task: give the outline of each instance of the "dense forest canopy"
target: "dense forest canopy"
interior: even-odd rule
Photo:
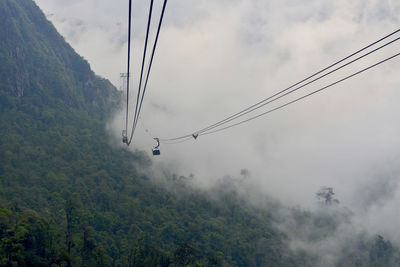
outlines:
[[[328,266],[398,266],[400,262],[399,249],[381,236],[372,237],[361,231],[355,231],[335,247],[337,254],[324,257],[321,250],[309,249],[310,244],[319,244],[338,236],[345,224],[350,227],[352,214],[334,201],[324,201],[319,212],[312,213],[287,207],[260,195],[256,204],[247,198],[257,190],[245,186],[245,181],[231,177],[222,178],[209,192],[192,186],[191,178],[164,172],[162,187],[151,176],[151,161],[144,152],[131,153],[111,145],[105,127],[105,120],[119,104],[120,95],[110,82],[95,75],[87,62],[66,43],[32,0],[1,0],[0,6],[0,227],[0,266]]]

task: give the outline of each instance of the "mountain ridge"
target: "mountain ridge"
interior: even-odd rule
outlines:
[[[349,215],[335,213],[333,207],[323,206],[329,212],[313,214],[308,212],[284,210],[291,216],[280,218],[281,205],[260,197],[260,206],[254,205],[244,196],[256,194],[246,190],[241,179],[224,177],[209,191],[201,190],[192,185],[192,179],[171,173],[163,173],[163,187],[152,177],[151,160],[145,153],[138,151],[132,153],[124,149],[110,145],[110,137],[105,128],[106,119],[120,104],[120,94],[107,80],[97,77],[90,68],[89,64],[66,43],[32,0],[2,0],[0,4],[0,138],[0,266],[256,266],[319,266],[326,259],[305,249],[291,249],[291,243],[296,237],[303,242],[323,242],[325,238],[335,236],[342,223],[347,220]],[[333,266],[395,266],[400,262],[399,250],[381,236],[372,238],[353,236],[355,244],[350,251],[335,260]],[[296,222],[290,227],[300,231],[300,236],[279,229],[275,224],[283,224],[287,221]],[[314,231],[305,231],[311,227]]]

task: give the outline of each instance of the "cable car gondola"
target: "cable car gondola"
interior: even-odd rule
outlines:
[[[155,146],[152,150],[153,156],[155,156],[160,155],[160,151],[159,149],[160,143],[159,138],[155,138],[153,139],[157,142],[157,146]]]

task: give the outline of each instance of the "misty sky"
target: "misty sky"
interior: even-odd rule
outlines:
[[[345,56],[399,28],[400,22],[400,2],[395,0],[257,0],[181,1],[169,0],[140,123],[134,142],[134,147],[150,152],[153,137],[168,138],[190,133],[209,125],[261,100]],[[181,144],[161,147],[162,156],[154,159],[156,167],[165,168],[182,175],[194,174],[202,185],[206,185],[225,175],[240,176],[240,169],[247,168],[260,189],[288,203],[309,206],[315,201],[315,192],[322,186],[332,186],[341,203],[360,213],[360,222],[373,231],[385,231],[400,243],[400,234],[396,230],[400,222],[397,208],[400,204],[399,173],[400,126],[399,121],[400,107],[399,74],[400,59],[396,59],[377,68],[287,108],[238,127]],[[70,44],[88,61],[97,74],[111,80],[115,86],[120,87],[119,73],[126,72],[127,26],[127,1],[89,0],[35,0]],[[149,1],[136,0],[134,8],[134,75],[138,73],[139,59],[142,52]],[[314,90],[385,58],[399,52],[399,42],[320,82],[289,99]],[[114,133],[116,145],[121,145],[120,138],[124,118],[122,110],[107,126]],[[155,14],[159,14],[162,1],[155,0]],[[132,90],[136,90],[134,78]]]

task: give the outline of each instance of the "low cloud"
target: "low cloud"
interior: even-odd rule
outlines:
[[[191,133],[259,101],[339,59],[395,30],[399,25],[400,3],[396,1],[345,1],[329,1],[263,0],[207,1],[168,2],[166,18],[160,38],[138,129],[132,147],[149,152],[154,143],[152,137],[168,138]],[[395,233],[400,220],[395,208],[400,203],[399,176],[386,174],[395,172],[399,164],[400,128],[398,121],[400,92],[398,88],[400,77],[397,73],[399,60],[395,59],[369,72],[284,109],[236,128],[180,144],[161,147],[161,156],[154,159],[154,163],[182,175],[195,174],[201,185],[208,186],[224,175],[235,174],[244,168],[249,169],[263,191],[289,204],[300,204],[306,207],[312,207],[315,192],[323,185],[332,186],[343,204],[357,211],[363,224],[373,232],[385,231],[400,243],[400,236]],[[93,1],[35,0],[46,13],[55,14],[49,18],[78,52],[88,59],[96,73],[109,79],[119,87],[119,73],[125,72],[126,50],[127,10],[125,1]],[[309,92],[398,52],[399,43],[388,48],[327,79],[301,92]],[[134,74],[138,73],[148,7],[139,2],[135,10]],[[124,123],[124,112],[122,109],[108,125],[118,143]],[[160,10],[161,2],[157,0],[156,13]],[[132,81],[133,86],[137,84],[137,74]]]

